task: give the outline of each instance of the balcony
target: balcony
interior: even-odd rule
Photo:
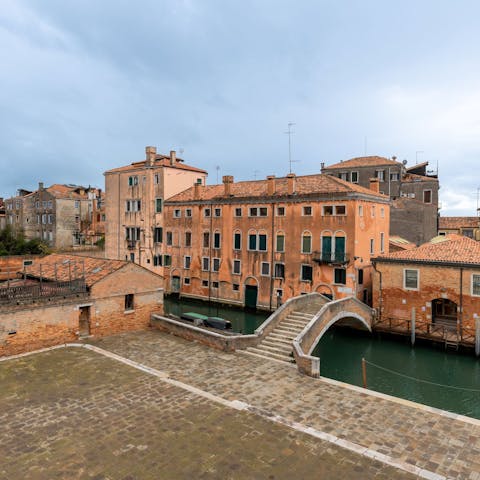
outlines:
[[[136,247],[137,240],[127,240],[127,248],[130,250],[134,250]]]
[[[317,251],[313,253],[313,260],[320,264],[341,265],[346,265],[349,261],[349,255],[343,252],[333,252],[335,253],[327,252],[321,252]]]

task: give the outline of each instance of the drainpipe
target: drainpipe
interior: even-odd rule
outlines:
[[[120,175],[118,172],[117,176],[118,180],[118,188],[117,192],[118,192],[117,198],[118,212],[117,233],[118,231],[117,240],[117,259],[120,260],[120,251],[121,231],[120,233],[121,227],[121,213],[120,192],[121,183],[120,179]]]
[[[460,267],[460,311],[458,316],[457,325],[457,335],[460,333],[461,336],[462,334],[463,318],[463,267]]]
[[[274,245],[275,240],[274,231],[275,206],[275,203],[272,203],[272,211],[271,234],[271,254],[270,277],[270,297],[269,310],[272,311],[273,284],[274,282],[273,279],[274,257]]]
[[[381,321],[382,317],[383,304],[382,285],[382,272],[378,270],[377,269],[376,261],[372,260],[371,263],[374,269],[379,275],[379,303],[378,316],[378,320]],[[373,288],[372,290],[372,295],[373,293]]]

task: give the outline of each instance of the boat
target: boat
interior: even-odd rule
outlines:
[[[180,318],[183,320],[191,322],[196,326],[203,325],[208,318],[207,316],[194,312],[187,312],[181,314]]]
[[[208,327],[214,328],[222,330],[231,330],[232,326],[231,322],[220,317],[208,317],[207,320],[204,320],[204,325]]]

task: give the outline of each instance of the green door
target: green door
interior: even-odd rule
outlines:
[[[259,287],[255,286],[246,285],[245,288],[245,307],[247,308],[256,309],[257,302],[258,288]]]
[[[345,258],[345,238],[343,237],[335,237],[335,251],[334,249],[335,255],[335,261],[338,262],[344,262]]]
[[[330,262],[331,260],[332,242],[332,238],[329,236],[322,236],[322,261]]]

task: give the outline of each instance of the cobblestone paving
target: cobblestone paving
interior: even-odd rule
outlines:
[[[227,354],[159,332],[152,331],[113,336],[94,343],[98,346],[149,366],[169,373],[171,377],[229,400],[237,399],[303,424],[334,435],[390,456],[395,460],[405,462],[448,477],[457,479],[480,480],[480,427],[425,411],[337,386],[301,375],[290,366],[239,353]]]
[[[94,480],[244,479],[412,479],[413,476],[248,413],[217,404],[195,394],[165,383],[161,379],[85,349],[67,348],[0,362],[0,478],[11,480],[89,479]],[[129,340],[144,346],[145,361],[165,363],[152,350],[172,351],[176,342],[155,334],[120,336],[103,343],[121,350]],[[179,348],[188,353],[188,363],[197,365],[190,355],[199,353],[199,362],[207,352],[191,344],[179,343]],[[216,362],[232,365],[233,356],[221,357]]]

